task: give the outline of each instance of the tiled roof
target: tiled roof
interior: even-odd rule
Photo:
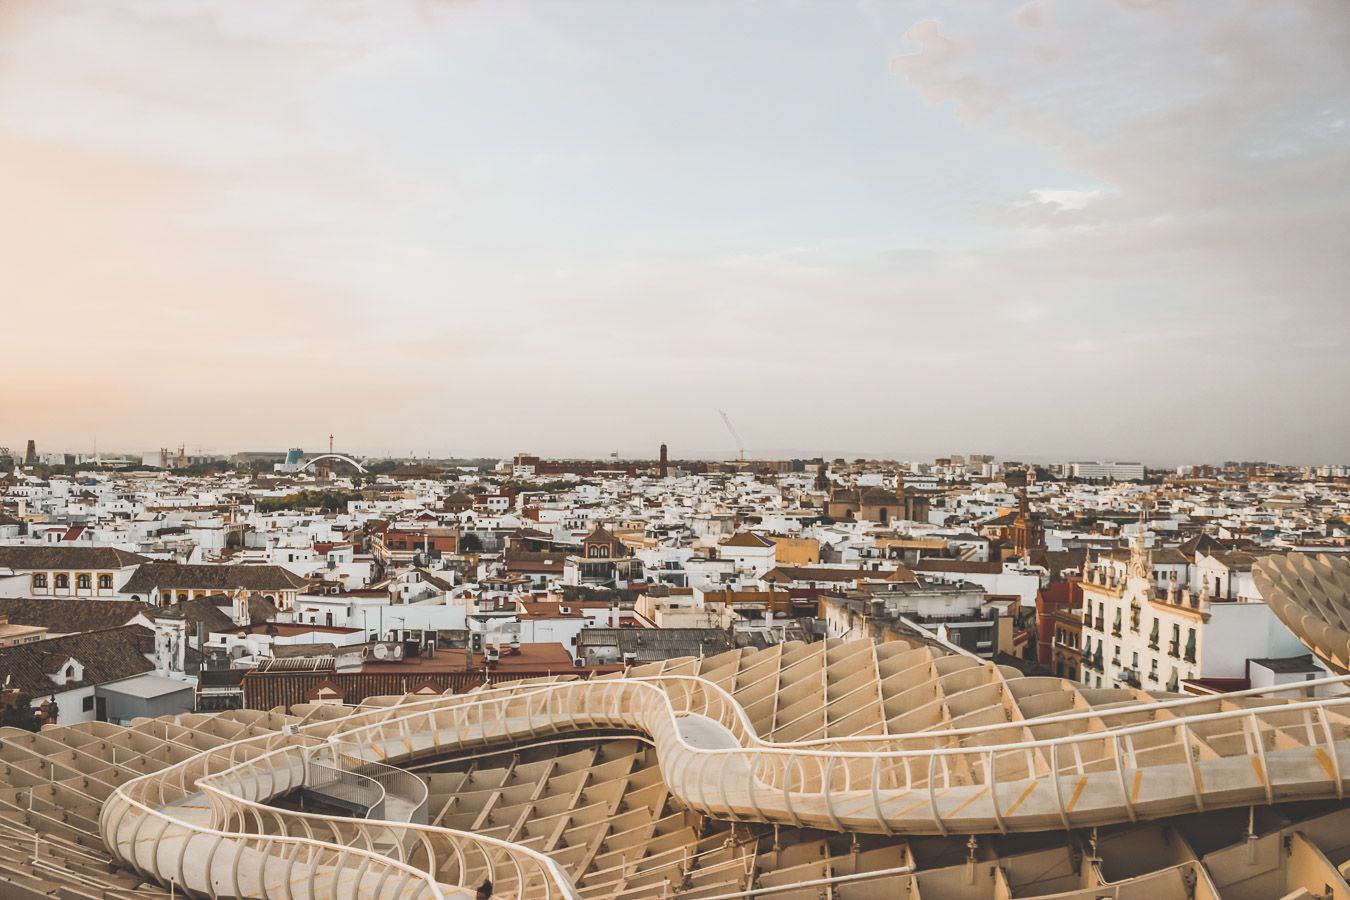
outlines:
[[[199,622],[207,632],[232,629],[236,626],[230,616],[206,598],[199,598],[165,607],[157,607],[147,602],[130,600],[57,597],[37,598],[0,598],[0,615],[7,615],[12,624],[46,627],[51,633],[64,634],[113,628],[128,624],[139,614],[151,620],[182,615],[190,633],[195,633]],[[258,616],[276,615],[274,607],[259,599]]]
[[[137,554],[110,547],[44,546],[0,546],[0,566],[20,570],[111,570],[149,562],[147,558]]]
[[[294,590],[305,587],[309,582],[279,565],[190,565],[167,562],[147,562],[139,567],[122,589],[122,593],[148,592],[154,588],[167,589],[175,588],[224,591],[243,590],[257,591]]]
[[[913,582],[917,580],[912,570],[901,566],[895,570],[885,570],[879,571],[849,568],[804,566],[778,566],[763,575],[763,580],[773,582],[796,581],[825,582],[851,582],[861,580],[881,580],[903,582]]]
[[[1000,574],[1004,570],[1001,562],[984,562],[954,559],[921,558],[913,564],[912,568],[918,572],[932,572],[978,574]]]
[[[143,626],[131,625],[77,634],[0,649],[0,671],[11,678],[13,687],[35,699],[78,687],[105,684],[153,671],[154,666],[145,654],[153,651],[153,633]],[[70,659],[78,661],[84,669],[83,680],[57,685],[49,676]]]
[[[32,598],[18,599],[2,598],[0,602],[0,615],[8,616],[11,624],[46,627],[50,632],[62,634],[107,629],[125,625],[137,616],[151,612],[151,605],[140,601],[73,598]]]
[[[762,549],[774,546],[773,542],[751,531],[742,531],[720,545],[726,547],[738,547]]]

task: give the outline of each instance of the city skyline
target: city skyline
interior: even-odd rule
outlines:
[[[1128,456],[1120,453],[1100,455],[1003,451],[993,448],[974,449],[870,450],[829,445],[815,448],[772,447],[745,449],[745,461],[804,459],[859,459],[905,463],[925,463],[954,456],[966,459],[984,454],[999,462],[1013,462],[1052,466],[1081,462],[1141,463],[1150,469],[1162,470],[1191,466],[1221,466],[1228,463],[1256,463],[1295,467],[1344,466],[1345,459],[1261,459],[1233,454],[1191,458],[1160,455]],[[606,451],[594,452],[576,448],[545,452],[534,446],[507,448],[463,446],[344,445],[338,442],[331,452],[352,455],[361,460],[397,459],[416,460],[509,460],[522,453],[557,460],[657,460],[660,447],[623,446]],[[292,443],[274,442],[243,447],[217,447],[176,441],[160,448],[135,445],[108,447],[74,445],[47,447],[36,441],[39,457],[46,453],[72,454],[83,460],[100,457],[111,459],[128,456],[147,460],[164,450],[175,458],[181,448],[187,457],[227,458],[245,454],[270,453],[282,456],[289,449],[301,449],[307,459],[330,452],[325,441]],[[713,461],[735,461],[741,452],[731,446],[729,437],[725,448],[670,447],[670,460]],[[0,440],[0,449],[8,449],[21,460],[27,441],[5,443]]]
[[[0,228],[6,361],[14,373],[0,387],[5,432],[47,446],[282,446],[286,434],[344,433],[351,448],[415,446],[591,455],[667,442],[712,452],[731,447],[716,410],[728,410],[750,451],[978,447],[1046,458],[1344,460],[1350,419],[1324,396],[1349,384],[1350,109],[1350,12],[1325,1],[1271,6],[1036,2],[951,6],[935,2],[773,5],[268,4],[145,2],[113,6],[13,2],[0,11],[0,188],[11,214]]]

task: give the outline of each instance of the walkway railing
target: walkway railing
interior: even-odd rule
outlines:
[[[343,806],[362,811],[362,818],[385,819],[385,806],[386,790],[381,782],[361,772],[311,758],[304,782],[306,790]]]
[[[572,883],[552,859],[521,846],[411,821],[379,821],[286,811],[265,801],[304,784],[319,765],[342,759],[355,770],[493,744],[605,728],[631,729],[652,739],[669,789],[690,807],[716,817],[824,828],[936,834],[1077,827],[1275,800],[1344,796],[1346,771],[1350,769],[1350,696],[1294,701],[1247,700],[1265,705],[1224,709],[1225,697],[1183,699],[966,729],[780,745],[760,739],[741,706],[721,687],[693,675],[526,684],[371,709],[304,727],[295,736],[270,735],[226,745],[120,787],[103,809],[104,838],[117,857],[149,877],[203,892],[239,886],[239,871],[253,866],[281,881],[262,877],[250,897],[316,897],[325,890],[361,888],[360,896],[443,897],[448,889],[490,878],[503,896],[576,897]],[[1100,729],[1053,737],[997,742],[998,731],[1080,725],[1083,719]],[[221,879],[215,857],[228,858],[233,882]],[[206,815],[189,814],[186,799],[200,799]],[[210,847],[205,858],[189,852],[189,845]],[[1345,685],[1350,676],[1317,683]]]

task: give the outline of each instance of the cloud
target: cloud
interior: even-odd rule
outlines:
[[[830,444],[873,450],[1015,445],[1083,455],[1226,455],[1325,456],[1350,445],[1347,416],[1329,420],[1312,384],[1350,383],[1347,271],[1346,14],[1339,3],[1247,5],[1024,3],[871,5],[853,20],[829,7],[736,5],[711,18],[698,4],[642,9],[439,3],[170,1],[80,6],[17,0],[0,6],[0,262],[6,362],[25,377],[0,381],[0,410],[43,443],[125,439],[132,447],[184,440],[225,448],[290,444],[336,430],[351,447],[423,442],[466,452],[603,448],[668,440],[720,447],[719,396],[753,443],[809,449],[826,437],[797,425],[811,410],[831,410]],[[1077,432],[1026,411],[1085,407],[1104,396],[1115,406],[1106,421]],[[1279,406],[1291,424],[1274,432],[1247,428],[1252,409]],[[906,416],[877,415],[880,395],[903,397]]]
[[[892,61],[892,70],[902,75],[919,90],[926,103],[938,105],[953,101],[959,116],[968,119],[975,119],[987,114],[997,102],[998,91],[990,84],[977,77],[959,74],[961,62],[954,49],[954,44],[941,33],[939,20],[927,19],[916,22],[905,32],[904,37],[907,42],[918,45],[918,51],[895,57]]]
[[[1082,210],[1090,203],[1104,193],[1100,188],[1091,190],[1034,190],[1030,192],[1034,202],[1052,207],[1058,210]]]
[[[1018,23],[1029,28],[1038,28],[1045,24],[1045,7],[1042,0],[1033,0],[1018,8],[1015,14],[1015,18]]]
[[[1065,343],[1107,353],[1110,347],[1130,347],[1131,363],[1182,380],[1202,393],[1209,409],[1244,418],[1248,410],[1280,405],[1291,423],[1282,439],[1267,435],[1254,440],[1273,454],[1297,454],[1299,444],[1331,453],[1350,444],[1350,416],[1328,421],[1306,390],[1312,384],[1350,384],[1350,360],[1340,351],[1350,330],[1350,143],[1342,139],[1350,109],[1350,12],[1344,5],[1323,2],[1258,6],[1123,3],[1116,13],[1099,5],[1059,4],[1054,17],[1019,9],[1020,30],[995,27],[989,17],[973,13],[917,23],[906,36],[920,52],[893,68],[926,103],[955,100],[952,110],[974,138],[1032,148],[1099,188],[1034,189],[1000,203],[992,197],[982,219],[990,230],[956,295],[984,291],[1031,293],[1050,310]],[[1150,443],[1199,447],[1203,443],[1192,427],[1140,431],[1141,453]],[[1081,396],[1107,388],[1115,374],[1082,371],[1057,388]],[[1075,339],[1075,327],[1103,332],[1099,309],[1117,310],[1104,333]],[[1146,330],[1130,331],[1129,323],[1148,323]]]

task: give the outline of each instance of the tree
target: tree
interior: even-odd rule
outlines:
[[[346,510],[348,502],[364,499],[359,492],[338,490],[304,490],[279,497],[264,497],[257,500],[256,509],[263,513],[299,509],[316,509],[328,512],[341,512]]]
[[[468,533],[461,536],[459,544],[459,549],[462,554],[478,554],[483,552],[483,546],[481,540],[476,534]]]
[[[30,731],[37,731],[39,726],[32,705],[31,697],[23,693],[19,693],[12,702],[0,702],[0,726],[15,727]]]

